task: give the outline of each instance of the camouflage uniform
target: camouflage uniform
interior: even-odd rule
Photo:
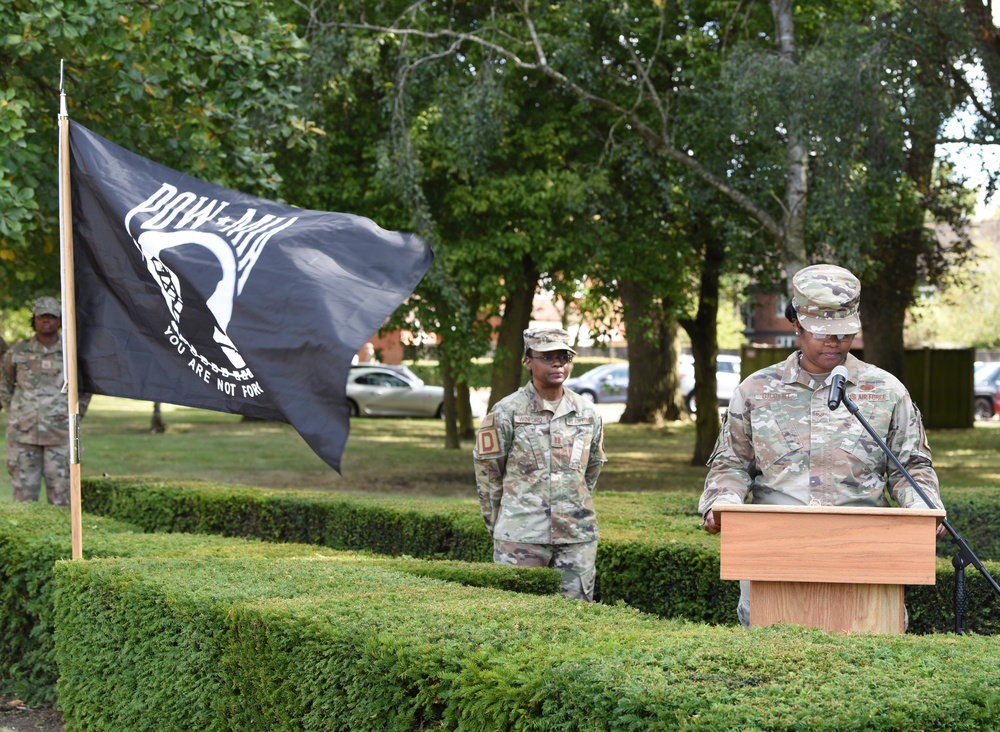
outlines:
[[[563,573],[563,595],[590,601],[593,596],[598,531],[592,495],[604,461],[602,421],[591,403],[567,388],[554,412],[548,408],[531,381],[526,386],[497,403],[481,423],[473,456],[481,509],[487,527],[495,543],[495,562],[533,566],[552,566]]]
[[[843,403],[833,412],[827,407],[828,383],[819,383],[799,367],[798,351],[780,364],[757,371],[742,383],[733,396],[712,456],[699,510],[704,516],[715,503],[741,504],[752,493],[751,503],[829,506],[889,506],[885,489],[900,506],[922,508],[926,505]],[[938,484],[920,414],[903,385],[891,374],[848,355],[845,365],[849,372],[847,394],[928,496],[940,506]]]
[[[43,473],[45,478],[49,503],[56,505],[69,505],[68,430],[68,399],[62,389],[64,382],[61,338],[48,347],[34,337],[14,344],[4,354],[0,368],[0,403],[8,412],[7,441],[6,449],[8,470],[12,478],[14,501],[25,502],[38,500]],[[85,410],[90,395],[80,395],[81,412]],[[40,298],[55,303],[54,298]]]
[[[706,516],[714,504],[742,504],[749,498],[755,504],[829,506],[890,506],[886,493],[903,508],[926,508],[926,504],[859,422],[842,403],[832,412],[828,405],[830,375],[819,381],[800,366],[801,350],[781,363],[758,371],[743,381],[733,395],[714,450],[699,507],[700,515]],[[847,354],[844,365],[848,371],[846,392],[860,412],[937,507],[942,507],[930,450],[919,411],[902,383],[889,373]],[[860,284],[847,270],[818,264],[796,281],[794,303],[801,326],[819,334],[849,334],[857,331]],[[745,628],[749,626],[749,583],[742,582],[738,615]]]

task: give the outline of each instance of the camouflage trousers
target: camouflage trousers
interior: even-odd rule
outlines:
[[[11,475],[14,500],[18,502],[31,502],[39,500],[42,476],[45,478],[48,502],[53,505],[65,506],[69,504],[70,484],[68,458],[69,445],[47,446],[26,444],[8,440],[6,450],[8,471]]]
[[[533,567],[548,567],[558,570],[562,576],[561,593],[565,597],[589,602],[593,601],[596,572],[597,541],[567,544],[529,544],[494,540],[494,563]]]

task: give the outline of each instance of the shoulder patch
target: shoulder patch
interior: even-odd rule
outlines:
[[[482,419],[481,423],[481,427],[489,427],[494,425],[496,417],[495,413],[491,411]]]
[[[481,458],[495,457],[501,455],[501,451],[500,440],[497,426],[491,424],[487,426],[485,420],[477,433],[476,455]]]

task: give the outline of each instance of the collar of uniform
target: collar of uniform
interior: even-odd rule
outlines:
[[[859,373],[863,364],[859,359],[848,353],[844,364],[848,371],[848,383],[855,384],[855,386],[858,382]]]
[[[801,351],[795,350],[783,363],[779,364],[780,381],[784,384],[788,385],[795,384],[804,385],[800,378],[802,371],[800,364]]]
[[[807,376],[805,382],[802,378],[803,370],[800,365],[801,351],[795,350],[780,366],[781,382],[785,384],[794,384],[807,385],[811,378]],[[861,363],[856,357],[848,352],[844,365],[848,371],[848,383],[857,384],[858,375]]]
[[[557,410],[553,415],[553,419],[563,416],[567,414],[581,411],[578,401],[583,398],[571,393],[569,389],[564,389],[563,395],[559,402]],[[549,411],[546,406],[544,400],[534,386],[533,382],[529,380],[524,389],[529,397],[532,412],[538,412]]]

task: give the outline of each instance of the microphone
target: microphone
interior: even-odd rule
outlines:
[[[849,373],[845,366],[839,365],[832,370],[830,391],[828,399],[828,406],[830,410],[836,410],[840,405],[845,395],[846,383]]]

